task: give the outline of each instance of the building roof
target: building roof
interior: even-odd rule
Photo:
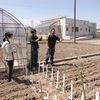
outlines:
[[[50,25],[54,23],[55,22],[51,22],[49,23],[44,23],[37,26],[35,28],[45,27],[49,27]]]

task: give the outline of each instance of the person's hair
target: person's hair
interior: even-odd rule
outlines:
[[[54,30],[55,32],[55,28],[52,28],[51,31]]]
[[[36,29],[31,29],[31,33],[37,32],[36,31]]]
[[[3,42],[8,41],[7,37],[9,37],[13,36],[13,34],[9,32],[6,32],[5,35],[5,39],[4,37]]]

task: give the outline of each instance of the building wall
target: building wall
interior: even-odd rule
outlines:
[[[76,26],[78,29],[78,31],[76,33],[76,37],[80,37],[89,35],[93,35],[95,38],[96,28],[96,23],[92,23],[88,21],[80,20],[76,20]],[[69,38],[73,38],[74,31],[73,33],[72,28],[73,26],[74,28],[74,19],[67,18],[66,21],[66,35],[69,36],[71,37]]]
[[[65,16],[57,18],[56,18],[43,21],[41,21],[42,24],[47,23],[45,24],[49,23],[53,23],[57,21],[59,22],[59,25],[61,28],[61,30],[59,34],[57,35],[61,35],[59,36],[67,40],[73,39],[74,30],[71,28],[74,28],[74,19],[69,18],[65,18],[67,17]],[[91,34],[94,38],[96,35],[96,23],[92,23],[88,21],[82,20],[76,20],[76,37],[90,36]],[[44,35],[47,33],[48,35],[49,30],[48,32],[44,33],[46,32],[40,33],[43,31],[39,32],[38,33],[44,36],[43,37],[46,37]],[[56,24],[58,23],[54,23],[55,27],[53,26],[56,30],[56,34],[58,33],[57,30],[58,31],[57,27],[58,27]],[[46,28],[51,28],[49,26],[45,27],[47,26],[44,27],[46,30]],[[39,29],[43,29],[44,28],[43,27],[39,27],[41,28]]]

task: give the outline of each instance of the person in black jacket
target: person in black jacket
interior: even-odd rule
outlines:
[[[46,41],[47,47],[47,51],[46,55],[45,64],[46,66],[48,64],[48,60],[50,56],[50,63],[53,67],[54,65],[54,63],[53,62],[55,50],[56,40],[61,41],[65,40],[64,39],[60,39],[59,37],[55,35],[55,30],[56,29],[52,28],[50,34],[47,39]]]
[[[37,33],[35,29],[33,29],[31,30],[31,34],[32,34],[30,38],[31,48],[31,70],[33,66],[34,67],[37,68],[38,54],[38,47],[39,49],[38,41],[42,39],[42,37],[37,38],[39,37],[36,36],[36,32]]]

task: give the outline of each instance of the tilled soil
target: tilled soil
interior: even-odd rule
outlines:
[[[30,88],[30,84],[29,86],[28,84],[24,78],[22,77],[16,77],[18,78],[13,78],[13,81],[11,82],[7,82],[7,79],[1,80],[0,81],[0,100],[39,100],[36,95],[34,91]]]
[[[62,76],[64,72],[66,75],[66,87],[65,89],[69,95],[70,93],[70,84],[71,82],[69,81],[73,80],[74,82],[74,90],[73,94],[75,99],[78,100],[80,100],[81,99],[82,89],[81,81],[80,76],[80,71],[84,72],[83,73],[83,78],[84,82],[87,86],[86,87],[86,97],[87,99],[85,100],[95,100],[95,95],[97,91],[100,92],[100,69],[99,65],[100,65],[99,59],[100,61],[100,56],[96,56],[98,57],[94,57],[82,59],[70,61],[65,63],[65,65],[59,67],[58,69],[60,72],[60,85],[62,85],[62,77],[64,76]]]
[[[42,97],[46,96],[46,91],[47,87],[49,90],[49,94],[50,100],[54,100],[54,96],[57,95],[58,100],[69,100],[68,97],[69,95],[70,97],[70,86],[71,88],[70,84],[72,79],[74,83],[74,85],[73,90],[74,88],[73,94],[73,98],[74,96],[75,100],[81,100],[82,88],[80,76],[80,72],[81,70],[83,74],[83,78],[85,85],[86,83],[86,100],[95,100],[95,96],[96,92],[100,92],[100,66],[99,68],[100,62],[100,56],[96,56],[94,57],[93,57],[81,59],[69,61],[58,63],[53,67],[51,66],[49,66],[48,71],[48,78],[43,78],[46,76],[46,72],[45,71],[44,76],[42,75],[43,73],[38,74],[38,73],[33,75],[29,75],[28,77],[29,81],[31,79],[33,80],[33,84],[29,85],[27,81],[26,81],[24,76],[20,76],[13,78],[13,82],[7,82],[7,79],[4,79],[0,80],[0,100],[40,100],[33,90],[32,88],[33,86],[37,87],[35,90],[37,91],[38,95]],[[65,92],[64,94],[60,94],[60,92],[62,91],[63,77],[64,72],[66,75],[66,81]],[[51,68],[54,68],[54,77],[53,83],[52,85],[48,84],[50,83],[51,73]],[[58,69],[60,74],[59,79],[59,88],[57,89],[56,90],[57,73]],[[38,93],[39,90],[41,90],[41,85],[42,83],[42,90],[43,92],[41,96],[41,93]],[[32,87],[30,87],[31,85]],[[41,84],[40,83],[41,81]]]
[[[100,52],[100,46],[96,45],[88,44],[81,44],[67,43],[63,43],[59,42],[61,43],[56,43],[55,52],[54,60],[55,59],[64,58],[68,57],[77,56],[88,54]],[[44,42],[44,44],[39,44],[39,48],[38,53],[39,51],[38,60],[43,61],[45,60],[47,48],[47,46]],[[30,60],[30,44],[27,45],[28,53],[29,54],[28,57]]]
[[[43,97],[46,96],[46,89],[49,88],[49,94],[50,100],[54,100],[54,96],[57,95],[57,100],[69,100],[68,97],[70,94],[70,84],[72,79],[74,83],[74,87],[73,95],[75,99],[76,100],[81,100],[82,88],[80,76],[80,72],[81,70],[83,74],[83,78],[85,85],[86,83],[86,96],[87,100],[95,100],[95,96],[96,92],[100,92],[100,56],[96,56],[92,57],[69,61],[67,61],[56,63],[54,67],[50,66],[49,65],[48,75],[48,79],[44,78],[46,74],[46,71],[44,76],[43,77],[42,73],[31,75],[28,76],[28,79],[30,79],[26,81],[24,75],[14,77],[12,82],[7,82],[7,80],[6,78],[0,79],[0,100],[40,100],[34,91],[33,91],[32,87],[38,87],[34,90],[36,90],[39,96]],[[77,56],[87,54],[95,53],[99,52],[99,46],[84,44],[73,44],[63,43],[59,43],[56,45],[56,49],[55,58],[63,58],[73,56]],[[42,60],[45,58],[46,46],[45,44],[40,44],[39,55],[39,59]],[[62,90],[63,74],[65,73],[66,75],[66,81],[65,92],[64,94],[60,94],[60,93]],[[49,84],[51,76],[51,68],[54,68],[54,77],[53,84],[51,85]],[[56,89],[57,72],[59,69],[60,74],[59,85],[59,89]],[[43,93],[38,93],[38,92],[41,88],[41,83],[42,85],[42,89]],[[29,80],[31,79],[33,80],[33,84],[30,85],[30,84]],[[0,76],[5,75],[7,75],[4,73],[0,73]],[[19,71],[14,71],[14,73],[17,73]],[[71,49],[68,49],[69,48]],[[42,69],[41,70],[42,72]]]
[[[56,100],[69,100],[68,97],[69,95],[70,97],[71,85],[71,80],[73,80],[74,84],[73,90],[74,88],[73,95],[74,99],[77,100],[81,100],[82,90],[82,85],[80,75],[80,71],[82,71],[83,75],[83,80],[85,85],[86,83],[86,91],[85,89],[86,95],[86,100],[95,100],[96,98],[95,99],[96,95],[96,92],[100,92],[100,66],[99,68],[100,62],[100,56],[96,56],[94,57],[93,57],[81,59],[69,61],[59,63],[55,63],[57,64],[53,67],[51,66],[49,66],[48,77],[50,79],[42,79],[41,77],[42,81],[43,89],[46,93],[46,88],[49,88],[50,98],[52,100],[54,100],[54,95],[57,95],[58,99]],[[66,75],[66,80],[65,93],[61,94],[60,92],[62,91],[63,83],[63,76],[64,72]],[[51,85],[49,84],[51,76],[51,68],[54,68],[54,77],[53,84]],[[59,77],[59,87],[60,88],[56,89],[57,76],[57,72],[58,70],[60,74]],[[46,77],[46,72],[45,75]]]
[[[16,69],[14,70],[13,71],[12,80],[13,81],[9,82],[8,83],[7,74],[6,72],[0,72],[0,100],[39,100],[35,93],[30,86],[30,83],[28,79],[26,82],[26,77],[24,71],[23,73],[23,69],[18,70],[20,69]]]

